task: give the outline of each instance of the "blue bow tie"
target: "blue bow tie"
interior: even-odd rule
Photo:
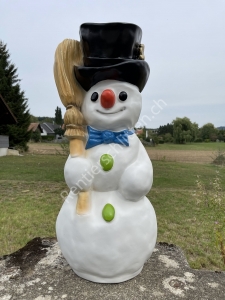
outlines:
[[[87,126],[88,134],[89,135],[87,143],[85,149],[89,149],[95,146],[102,144],[106,144],[115,143],[120,144],[125,146],[129,146],[128,135],[131,135],[135,132],[130,130],[125,130],[118,132],[113,132],[108,130],[100,131],[93,128],[89,126]]]

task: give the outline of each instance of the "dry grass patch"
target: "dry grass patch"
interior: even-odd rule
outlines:
[[[56,151],[61,151],[60,143],[30,143],[28,144],[29,148],[28,153],[37,154],[41,154],[48,155],[55,154],[58,152]]]
[[[161,160],[165,161],[182,162],[203,163],[211,163],[212,161],[212,156],[214,154],[210,151],[203,151],[183,150],[161,150],[159,151],[157,147],[155,148],[150,148],[150,147],[146,149],[146,150],[152,160]]]

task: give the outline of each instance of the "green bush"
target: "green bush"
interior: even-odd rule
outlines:
[[[193,141],[197,143],[199,142],[203,142],[203,139],[201,138],[197,138]]]
[[[152,139],[156,145],[159,143],[159,140],[157,135],[155,134],[153,134],[152,137]]]
[[[32,132],[31,135],[31,140],[32,140],[37,143],[38,142],[41,140],[41,135],[39,131],[34,131],[36,132]]]
[[[170,133],[166,133],[164,136],[164,139],[163,139],[165,143],[172,143],[173,142],[173,138],[171,134]]]
[[[204,142],[210,142],[210,139],[205,139]]]
[[[18,145],[17,144],[14,148],[13,146],[13,149],[18,150],[20,154],[28,151],[29,148],[27,144],[22,145],[24,146]]]
[[[52,141],[55,139],[55,136],[41,136],[41,140],[44,142],[47,141],[45,142]]]

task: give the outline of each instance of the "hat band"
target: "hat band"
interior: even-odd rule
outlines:
[[[87,91],[93,86],[97,83],[104,80],[114,80],[127,82],[137,86],[140,92],[142,91],[147,81],[150,71],[148,64],[143,60],[130,59],[118,64],[107,66],[101,67],[103,66],[94,67],[78,66],[74,66],[74,70],[75,74],[77,80],[83,88],[83,89]]]
[[[132,61],[134,61],[134,59],[120,58],[105,58],[87,57],[83,57],[83,62],[85,67],[105,67],[114,65],[119,64],[123,62]]]

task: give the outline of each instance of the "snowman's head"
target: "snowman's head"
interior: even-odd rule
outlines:
[[[142,102],[142,98],[140,93],[138,87],[129,83],[113,80],[105,80],[99,82],[93,86],[91,88],[85,95],[81,110],[88,125],[99,130],[108,130],[119,131],[125,129],[130,129],[134,127],[138,120],[141,110]]]

